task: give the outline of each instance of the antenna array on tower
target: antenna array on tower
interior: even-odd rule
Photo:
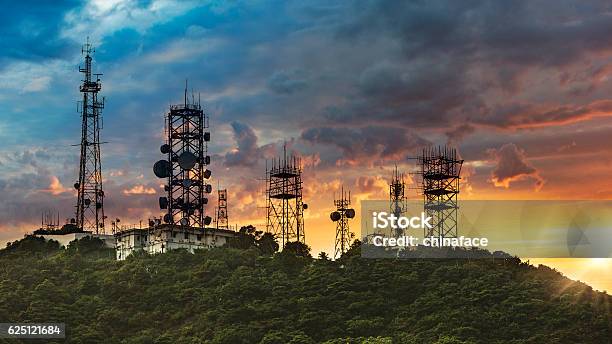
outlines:
[[[92,54],[94,50],[88,39],[81,52],[85,55],[85,66],[78,69],[84,76],[83,82],[80,88],[83,98],[80,109],[82,120],[82,131],[80,147],[80,156],[79,179],[74,185],[77,191],[76,220],[76,226],[85,231],[89,231],[99,234],[105,234],[104,219],[104,193],[102,185],[102,180],[100,146],[100,123],[101,113],[104,106],[104,98],[98,102],[98,93],[101,89],[100,74],[93,74],[96,80],[92,80]]]
[[[305,237],[303,211],[307,208],[307,204],[303,203],[302,194],[302,171],[300,159],[294,156],[288,157],[285,148],[283,157],[273,161],[270,169],[266,168],[266,205],[267,221],[266,228],[267,232],[273,233],[280,241],[281,248],[288,242],[297,241],[305,244]]]
[[[334,258],[336,259],[342,256],[350,247],[351,240],[354,236],[354,234],[350,232],[349,224],[348,220],[355,217],[355,210],[349,206],[351,205],[350,191],[346,192],[343,187],[340,192],[339,197],[334,199],[334,204],[337,210],[330,214],[330,219],[336,223],[336,231],[334,253]]]
[[[209,202],[205,195],[212,193],[212,186],[206,182],[211,176],[211,171],[206,168],[210,163],[210,158],[207,154],[207,145],[210,140],[210,132],[204,130],[208,128],[208,118],[204,113],[200,103],[195,103],[194,96],[189,103],[186,86],[185,91],[184,104],[172,105],[166,119],[166,143],[161,146],[161,153],[167,155],[167,159],[156,162],[153,169],[157,177],[166,179],[168,183],[164,186],[167,196],[158,198],[160,208],[167,211],[163,218],[165,223],[173,224],[177,223],[183,226],[202,227],[209,225],[213,221],[211,217],[205,215],[205,205]]]

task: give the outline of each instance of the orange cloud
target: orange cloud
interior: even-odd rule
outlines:
[[[60,181],[58,177],[54,176],[50,176],[50,184],[48,188],[41,191],[48,193],[49,193],[53,195],[57,195],[62,194],[62,193],[71,191],[71,189],[64,187],[62,183]]]
[[[140,185],[136,185],[129,189],[125,189],[123,190],[123,194],[128,195],[151,194],[155,194],[156,192],[155,188],[150,187],[146,187],[143,185],[138,184]]]

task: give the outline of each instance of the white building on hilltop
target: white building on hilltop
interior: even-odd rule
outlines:
[[[142,229],[136,228],[120,231],[115,234],[116,250],[116,256],[117,260],[124,260],[131,254],[137,251],[143,251],[150,254],[163,253],[175,249],[186,249],[192,253],[197,249],[206,249],[223,246],[231,238],[235,237],[237,233],[226,229],[200,228],[168,224],[162,224]]]
[[[113,248],[115,247],[115,240],[112,234],[95,234],[91,232],[85,231],[87,232],[78,232],[62,234],[34,234],[35,236],[43,238],[47,240],[54,240],[59,242],[60,246],[68,247],[71,241],[79,240],[86,237],[90,237],[97,238],[101,239],[104,243],[106,247]]]

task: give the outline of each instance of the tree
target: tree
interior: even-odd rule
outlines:
[[[309,246],[301,242],[297,241],[293,242],[287,242],[284,247],[282,252],[286,254],[290,254],[298,257],[311,258],[312,258],[310,251],[311,250]]]

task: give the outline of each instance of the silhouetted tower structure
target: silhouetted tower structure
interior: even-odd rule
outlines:
[[[425,237],[457,237],[457,220],[458,200],[460,176],[463,160],[459,159],[455,148],[444,147],[431,147],[423,149],[422,155],[417,158],[420,166],[420,174],[422,181],[422,191],[424,199],[424,210],[427,216],[431,217],[432,228],[425,228],[424,233]]]
[[[206,182],[211,176],[211,171],[206,168],[210,163],[210,158],[207,154],[207,145],[210,140],[210,132],[206,131],[208,127],[208,118],[204,113],[199,100],[196,103],[192,96],[190,101],[187,94],[187,85],[185,86],[184,104],[170,106],[170,110],[166,117],[166,143],[162,145],[160,149],[161,153],[167,155],[167,159],[156,162],[154,166],[154,172],[157,177],[166,179],[167,183],[164,188],[168,195],[159,198],[160,209],[167,211],[163,218],[165,223],[194,227],[203,227],[211,224],[212,218],[205,215],[205,205],[209,202],[205,195],[212,193],[212,186]]]
[[[287,157],[286,148],[285,146],[283,157],[273,160],[270,170],[266,165],[266,206],[267,218],[266,231],[275,235],[283,249],[287,242],[297,241],[305,243],[305,236],[303,212],[307,208],[307,204],[303,203],[302,194],[303,187],[302,182],[302,171],[300,159],[294,156]]]
[[[79,109],[82,119],[82,131],[80,147],[80,156],[79,179],[74,185],[77,191],[76,220],[76,226],[80,229],[98,234],[105,232],[104,222],[105,218],[104,211],[104,194],[102,183],[100,144],[101,114],[104,107],[104,98],[99,102],[98,93],[101,89],[100,74],[92,74],[92,54],[94,50],[88,39],[81,52],[85,55],[85,66],[78,69],[84,76],[80,90],[83,96]]]
[[[407,200],[405,192],[406,187],[404,179],[404,174],[399,172],[396,166],[393,172],[392,178],[391,182],[389,186],[390,194],[390,212],[397,217],[403,216],[407,209]],[[397,228],[394,234],[397,238],[398,237],[403,235],[403,229]]]
[[[330,214],[330,219],[336,223],[336,231],[334,253],[334,259],[337,259],[349,249],[351,240],[353,238],[354,234],[350,232],[349,223],[349,219],[355,218],[355,210],[349,206],[351,205],[350,191],[346,192],[342,188],[338,198],[334,198],[334,204],[337,210]]]
[[[228,229],[229,227],[228,215],[227,204],[227,189],[219,189],[218,192],[217,218],[216,225],[217,229]]]

